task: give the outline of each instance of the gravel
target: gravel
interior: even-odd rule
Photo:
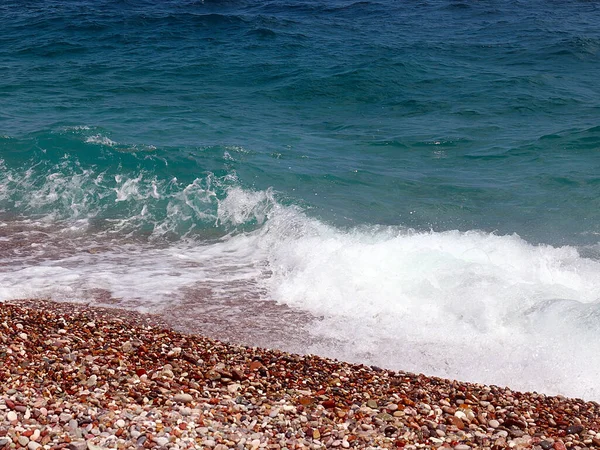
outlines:
[[[146,448],[187,449],[307,449],[340,448],[373,449],[383,448],[524,449],[571,449],[600,448],[600,404],[577,399],[518,392],[502,387],[460,382],[404,372],[395,372],[308,355],[295,355],[273,350],[238,346],[173,331],[157,318],[128,311],[30,300],[0,304],[0,448],[57,449],[84,450]]]

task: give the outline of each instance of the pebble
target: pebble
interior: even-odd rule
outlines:
[[[78,423],[75,419],[71,419],[70,421],[69,419],[68,426],[69,428],[74,431],[75,430],[78,428]]]
[[[242,386],[236,383],[234,383],[227,386],[227,388],[228,392],[232,394],[236,393],[241,387]]]
[[[157,445],[161,446],[165,446],[167,443],[168,445],[169,440],[167,437],[155,437],[152,439]]]
[[[0,446],[34,450],[58,448],[73,450],[93,450],[164,447],[174,450],[205,448],[215,450],[323,448],[383,449],[388,448],[421,449],[433,446],[463,450],[475,448],[551,449],[578,448],[600,444],[600,435],[584,430],[599,430],[600,406],[575,399],[560,399],[533,393],[514,393],[510,389],[438,379],[431,383],[426,376],[351,365],[310,355],[291,355],[281,352],[225,344],[198,336],[180,334],[168,328],[116,320],[113,311],[103,317],[101,310],[73,305],[55,305],[42,302],[44,308],[32,309],[0,303],[0,345],[8,341],[12,352],[2,354],[11,378],[0,397]],[[15,322],[26,325],[28,339],[18,339]],[[64,308],[70,314],[57,315],[52,308]],[[37,361],[41,364],[19,365],[22,360]],[[83,313],[72,313],[82,307]]]
[[[172,400],[175,402],[182,403],[189,403],[193,401],[193,397],[189,394],[184,393],[180,393],[180,394],[175,395]]]
[[[500,424],[497,420],[493,419],[488,421],[488,426],[495,429],[496,427],[497,429],[500,425]]]

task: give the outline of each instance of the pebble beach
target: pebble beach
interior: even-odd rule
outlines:
[[[273,350],[238,346],[172,330],[157,317],[121,310],[46,301],[26,300],[0,303],[0,448],[93,450],[143,448],[170,449],[314,449],[337,448],[372,449],[386,448],[521,449],[573,449],[600,448],[600,404],[544,394],[517,392],[504,387],[467,383],[341,362],[310,355],[295,355]]]

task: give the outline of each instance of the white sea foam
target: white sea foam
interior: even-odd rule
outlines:
[[[97,134],[87,137],[85,142],[88,143],[103,145],[111,147],[117,146],[119,144],[106,136],[100,135],[102,134]]]
[[[342,230],[307,216],[302,210],[277,204],[272,191],[253,192],[233,187],[225,199],[217,200],[211,189],[199,189],[206,184],[200,181],[181,197],[193,205],[197,195],[217,204],[215,223],[233,226],[250,222],[260,225],[254,232],[232,234],[216,241],[200,243],[187,238],[167,245],[106,243],[96,250],[88,235],[73,244],[78,250],[61,257],[20,260],[0,257],[0,299],[37,296],[84,300],[101,288],[130,306],[152,310],[177,302],[189,289],[209,288],[213,299],[237,297],[272,300],[319,318],[306,326],[313,345],[301,350],[386,367],[468,380],[600,400],[598,353],[600,349],[600,261],[582,257],[575,248],[531,245],[517,236],[502,236],[476,231],[416,232],[396,227],[367,227]],[[45,239],[41,251],[48,251],[52,239]],[[280,327],[286,324],[274,323],[263,326]],[[244,314],[243,308],[230,314]]]

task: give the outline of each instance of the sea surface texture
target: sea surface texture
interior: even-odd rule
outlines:
[[[302,0],[108,1],[6,0],[0,2],[0,301],[32,297],[115,305],[163,314],[180,328],[247,343],[318,354],[390,368],[600,401],[600,43],[600,6],[596,1]]]

